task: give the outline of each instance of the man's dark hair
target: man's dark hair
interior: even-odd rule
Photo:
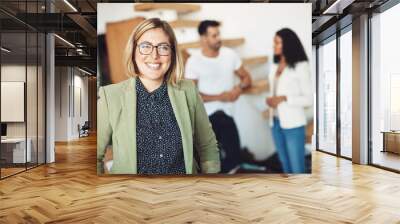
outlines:
[[[212,20],[205,20],[201,22],[200,23],[198,27],[198,31],[199,35],[203,35],[207,33],[208,26],[209,27],[216,27],[220,26],[220,23],[218,21]]]
[[[308,61],[308,59],[303,46],[301,43],[300,39],[298,37],[295,32],[290,29],[286,28],[280,30],[275,34],[278,36],[282,39],[282,54],[285,58],[288,65],[288,66],[292,68],[295,67],[295,64],[302,61]],[[277,63],[279,62],[279,57],[274,56],[274,62]]]

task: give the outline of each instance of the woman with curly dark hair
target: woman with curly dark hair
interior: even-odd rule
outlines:
[[[277,152],[284,172],[287,173],[305,173],[305,131],[306,119],[305,108],[313,105],[313,93],[311,81],[311,74],[307,56],[299,38],[292,30],[285,28],[278,31],[274,38],[274,63],[269,78],[271,85],[271,96],[266,99],[266,103],[270,108],[270,124],[272,127],[272,133]]]

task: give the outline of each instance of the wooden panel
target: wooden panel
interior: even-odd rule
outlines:
[[[256,56],[258,57],[254,57],[244,58],[242,59],[244,67],[245,66],[252,66],[266,63],[268,60],[268,56]]]
[[[230,47],[236,47],[241,45],[244,44],[245,40],[244,38],[233,38],[231,39],[226,39],[222,40],[222,44],[225,46]],[[179,44],[179,47],[181,50],[191,48],[200,48],[200,42],[198,41],[194,42],[191,42]]]
[[[245,43],[245,39],[243,38],[233,38],[231,39],[226,39],[222,40],[222,44],[225,46],[230,47],[236,47],[244,44]]]
[[[137,17],[132,19],[118,22],[107,23],[106,28],[106,41],[108,53],[108,57],[110,70],[110,77],[111,83],[117,83],[123,81],[127,79],[125,66],[123,62],[123,56],[126,45],[129,37],[134,28],[142,21],[145,19],[141,17]]]
[[[200,23],[200,21],[194,20],[177,20],[169,22],[168,22],[171,26],[173,28],[182,28],[189,27],[193,28],[198,27],[198,26]]]
[[[189,13],[198,11],[202,8],[201,7],[200,5],[190,4],[185,4],[179,3],[181,4],[173,3],[144,3],[140,4],[135,4],[134,6],[134,10],[137,11],[147,11],[164,9],[165,10],[174,10],[179,13]]]

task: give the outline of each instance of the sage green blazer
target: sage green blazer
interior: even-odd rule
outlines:
[[[110,171],[113,174],[137,174],[137,168],[136,127],[136,87],[135,89],[136,78],[131,78],[119,83],[105,86],[99,88],[99,93],[97,113],[97,170],[98,174],[103,174],[103,160],[106,149],[108,145],[112,145],[113,157],[113,165]],[[181,132],[185,167],[187,174],[195,174],[200,169],[202,173],[218,173],[220,170],[220,161],[219,152],[215,135],[201,99],[197,89],[193,82],[188,80],[182,80],[176,85],[168,84],[168,93],[177,122]],[[194,151],[196,149],[200,164],[198,164],[194,158]]]

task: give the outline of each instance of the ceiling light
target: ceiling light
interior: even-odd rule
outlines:
[[[54,34],[55,36],[56,37],[68,45],[74,48],[75,48],[75,45],[74,45],[65,39],[60,36],[56,34]]]
[[[322,14],[342,14],[344,9],[354,2],[356,0],[337,0],[326,9],[324,11]]]
[[[3,51],[7,53],[10,53],[12,51],[4,47],[1,47],[1,49],[0,47],[1,51]]]
[[[64,1],[73,11],[78,12],[78,10],[69,2],[67,1],[69,0],[64,0]]]

